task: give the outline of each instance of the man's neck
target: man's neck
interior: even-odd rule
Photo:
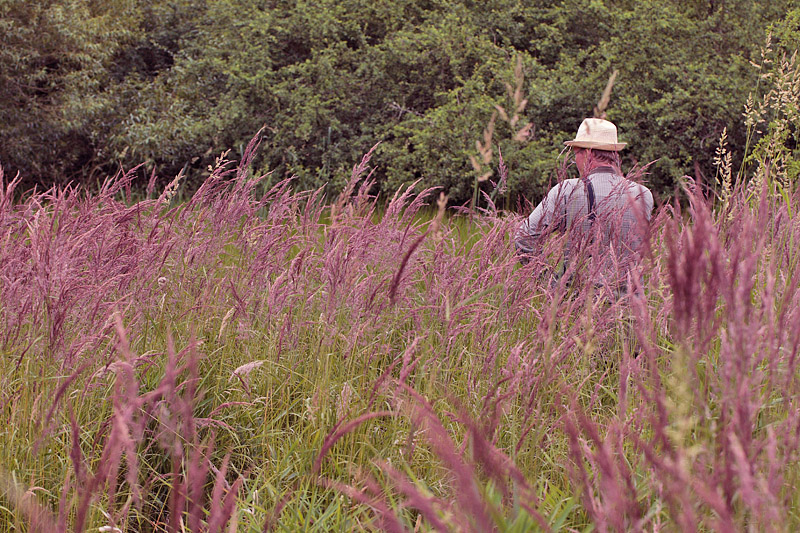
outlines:
[[[621,174],[620,169],[613,165],[603,162],[593,162],[587,165],[580,174],[581,178],[585,178],[595,173],[600,172],[608,172],[616,174]]]

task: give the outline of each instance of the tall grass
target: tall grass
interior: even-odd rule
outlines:
[[[1,531],[80,530],[126,531],[401,530],[468,531],[714,529],[793,530],[800,525],[798,494],[800,296],[798,193],[783,180],[762,179],[757,192],[738,181],[719,206],[689,181],[684,204],[663,205],[653,217],[641,267],[645,299],[609,300],[588,284],[549,281],[563,245],[556,237],[525,267],[518,266],[509,238],[521,218],[492,208],[466,218],[425,211],[439,191],[404,189],[383,205],[370,192],[369,153],[356,168],[343,195],[329,203],[319,191],[294,192],[287,181],[263,193],[247,170],[255,144],[237,166],[222,160],[199,191],[185,203],[175,204],[170,192],[135,202],[127,201],[132,173],[108,181],[96,195],[70,188],[28,194],[14,203],[16,180],[5,180],[0,199],[0,423],[0,527]]]

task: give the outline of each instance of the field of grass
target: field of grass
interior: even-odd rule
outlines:
[[[766,180],[757,192],[740,186],[716,202],[688,183],[686,207],[663,206],[655,213],[642,265],[645,299],[609,299],[591,284],[591,265],[577,266],[572,284],[550,281],[562,244],[556,237],[524,268],[514,258],[511,238],[520,216],[494,210],[457,216],[435,205],[438,191],[403,191],[384,205],[369,195],[368,156],[354,170],[350,188],[332,203],[317,192],[296,192],[285,182],[262,194],[245,161],[238,168],[221,165],[189,201],[174,203],[172,186],[156,199],[130,200],[128,176],[111,181],[96,195],[68,189],[29,195],[14,203],[14,181],[7,181],[0,202],[0,531],[317,531],[744,530],[793,530],[799,528],[798,497],[800,294],[798,195]]]

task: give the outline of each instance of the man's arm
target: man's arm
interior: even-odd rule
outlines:
[[[527,263],[527,256],[535,251],[542,235],[555,225],[561,223],[558,206],[563,203],[561,185],[561,183],[551,189],[545,197],[529,216],[525,219],[517,230],[515,237],[515,248],[523,264]]]
[[[654,199],[652,193],[649,189],[645,187],[644,199],[645,207],[645,213],[648,223],[651,219],[652,213],[654,206]]]

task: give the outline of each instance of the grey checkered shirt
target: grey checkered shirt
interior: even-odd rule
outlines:
[[[636,259],[649,222],[654,204],[652,193],[645,187],[616,174],[612,168],[604,166],[593,169],[585,178],[565,180],[551,189],[542,201],[518,229],[515,239],[516,250],[524,256],[535,253],[543,236],[552,231],[568,232],[564,253],[565,261],[578,249],[589,234],[602,252],[599,276],[620,280]],[[585,180],[589,180],[594,190],[596,218],[593,222],[589,218],[589,208],[588,193]]]

